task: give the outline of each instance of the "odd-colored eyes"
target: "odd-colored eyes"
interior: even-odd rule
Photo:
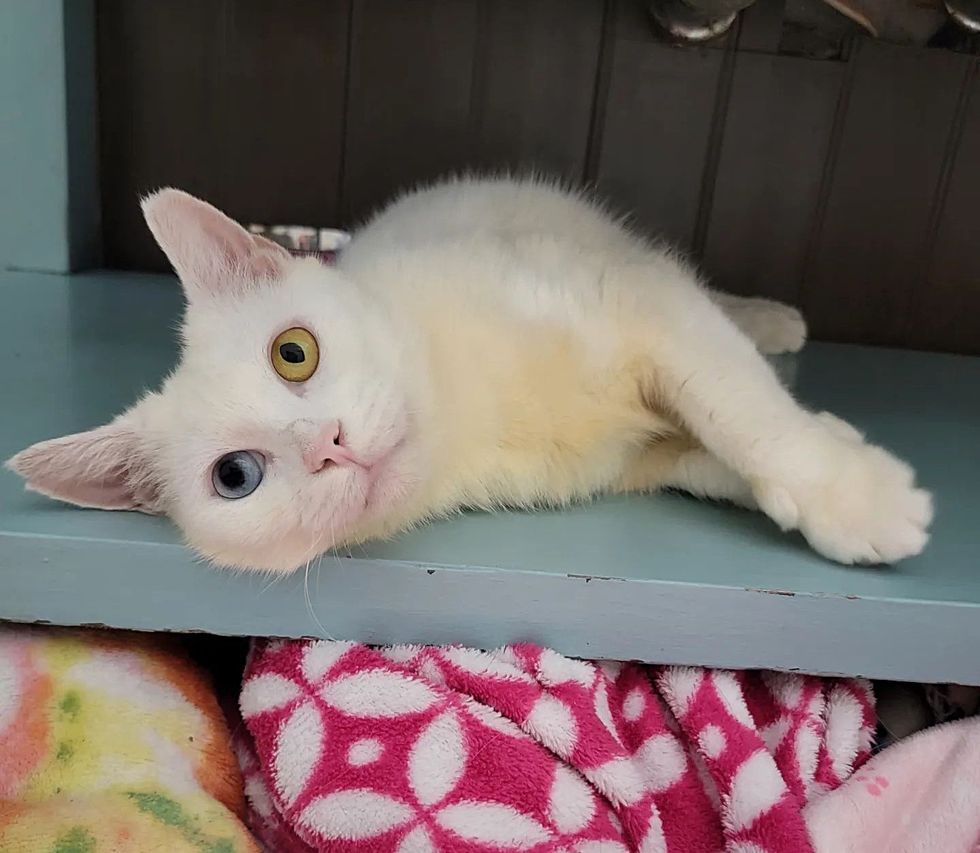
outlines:
[[[281,332],[273,342],[270,354],[272,366],[280,377],[289,382],[305,382],[316,372],[319,360],[319,350],[317,342],[312,333],[302,327],[294,327]]]
[[[241,450],[225,454],[216,461],[212,469],[212,482],[216,492],[222,497],[231,500],[243,498],[255,491],[263,479],[264,470],[262,458],[250,451]]]

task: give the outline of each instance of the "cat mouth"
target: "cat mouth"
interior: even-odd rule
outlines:
[[[398,441],[376,458],[368,465],[362,467],[363,475],[366,480],[364,492],[362,512],[369,510],[374,502],[378,485],[391,465],[392,461],[405,443],[405,438],[401,437]]]
[[[323,538],[332,540],[325,547],[342,544],[345,539],[356,538],[359,523],[382,513],[388,505],[382,494],[385,486],[386,474],[390,471],[392,463],[406,442],[404,437],[373,458],[360,456],[355,464],[350,465],[346,470],[347,480],[343,485],[335,481],[330,484],[328,491],[310,495],[309,499],[320,506],[312,515],[312,527],[318,531]]]

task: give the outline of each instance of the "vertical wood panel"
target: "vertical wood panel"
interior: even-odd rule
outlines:
[[[166,261],[155,248],[138,212],[138,196],[158,185],[174,185],[205,196],[212,194],[213,184],[207,180],[207,168],[211,158],[207,143],[207,125],[194,127],[194,121],[207,114],[206,80],[210,65],[208,45],[213,38],[215,18],[191,0],[169,4],[166,10],[156,5],[132,4],[122,0],[99,0],[97,11],[99,62],[100,136],[105,262],[112,267],[166,270]],[[197,27],[188,28],[191,17],[197,18]],[[173,50],[174,38],[180,36],[178,51]]]
[[[335,221],[342,123],[347,21],[347,0],[284,0],[273,7],[259,0],[176,0],[166,3],[133,3],[126,0],[98,0],[102,186],[106,260],[109,266],[164,270],[167,265],[142,225],[138,208],[138,195],[161,185],[177,185],[223,206],[235,217],[322,223]]]
[[[264,0],[224,0],[218,49],[218,90],[213,104],[220,148],[213,163],[221,169],[220,201],[243,218],[262,221],[330,225],[337,221],[344,104],[349,10],[347,0],[291,0],[270,4]]]
[[[737,58],[704,254],[704,266],[717,284],[734,293],[768,296],[797,304],[810,232],[813,224],[843,72],[842,64],[742,52]]]
[[[433,0],[393,3],[382,0],[354,0],[349,101],[344,180],[345,221],[362,217],[386,199],[394,189],[433,178],[447,171],[464,169],[469,163],[470,109],[475,65],[474,58],[478,26],[478,4],[473,0]]]
[[[579,181],[583,176],[602,32],[603,3],[596,0],[484,0],[488,20],[482,38],[486,39],[484,82],[477,106],[473,164],[494,169],[532,167]]]
[[[945,203],[939,218],[935,245],[926,285],[906,319],[905,341],[911,346],[980,354],[980,76],[975,59],[963,129],[952,168]]]
[[[784,27],[786,0],[757,0],[740,14],[738,33],[738,50],[748,52],[763,52],[769,54],[778,53]]]
[[[911,308],[915,291],[922,283],[929,222],[964,73],[972,59],[945,51],[908,49],[866,40],[852,60],[857,63],[823,219],[805,277],[804,304],[815,338],[883,344],[901,344],[906,314]]]
[[[724,53],[715,49],[670,47],[656,40],[648,26],[637,21],[635,4],[620,3],[621,15],[625,20],[617,27],[598,168],[598,186],[617,206],[635,215],[640,226],[689,248],[693,242],[720,72]]]
[[[345,213],[348,220],[361,218],[400,188],[454,171],[468,169],[536,169],[580,180],[584,169],[601,36],[603,4],[589,0],[434,0],[397,4],[373,0],[355,0],[349,121],[346,150]]]

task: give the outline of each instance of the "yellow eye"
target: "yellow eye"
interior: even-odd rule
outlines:
[[[316,372],[319,360],[319,349],[315,337],[307,330],[300,327],[294,327],[280,333],[273,342],[270,354],[272,365],[279,376],[290,382],[305,382]]]

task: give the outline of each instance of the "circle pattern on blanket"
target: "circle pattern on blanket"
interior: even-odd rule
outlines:
[[[373,763],[379,759],[383,752],[383,745],[377,738],[364,738],[353,743],[349,748],[347,754],[347,760],[350,765],[356,767],[362,767]]]
[[[405,647],[384,651],[357,644],[294,642],[251,658],[242,693],[245,721],[260,760],[242,763],[253,809],[281,838],[295,838],[297,849],[325,849],[342,840],[348,853],[449,853],[477,846],[502,851],[551,849],[588,853],[680,853],[692,849],[779,853],[809,849],[802,807],[815,791],[837,788],[856,760],[863,760],[873,714],[860,683],[830,682],[801,675],[800,690],[747,673],[571,661],[528,645],[488,652],[451,648]],[[778,846],[766,833],[778,826]],[[293,844],[277,843],[271,849],[292,849]]]

